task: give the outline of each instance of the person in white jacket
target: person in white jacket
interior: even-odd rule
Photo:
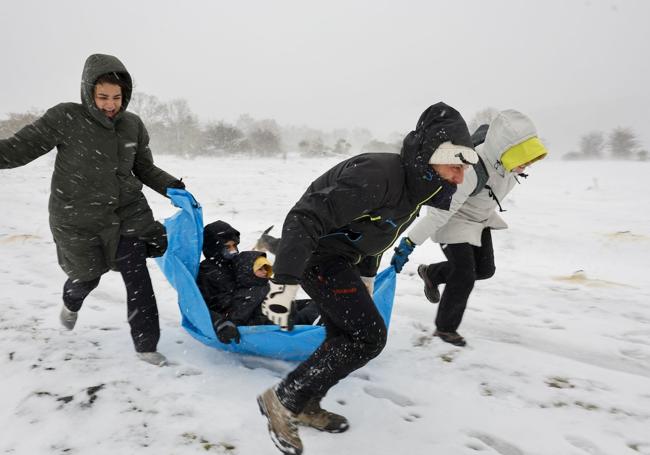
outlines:
[[[467,342],[457,331],[462,319],[469,296],[476,280],[487,279],[494,275],[495,267],[491,233],[492,229],[504,229],[508,226],[497,212],[505,211],[501,202],[524,175],[524,170],[534,162],[545,157],[548,152],[539,139],[533,122],[526,116],[516,110],[503,110],[489,125],[484,143],[476,149],[480,158],[479,162],[465,173],[465,179],[454,194],[449,210],[431,209],[408,233],[397,248],[391,262],[399,272],[415,246],[423,243],[429,238],[440,245],[448,261],[418,266],[418,273],[424,282],[425,297],[433,303],[440,302],[436,318],[436,330],[434,334],[446,342],[463,347]],[[444,283],[445,287],[441,297],[437,287]]]

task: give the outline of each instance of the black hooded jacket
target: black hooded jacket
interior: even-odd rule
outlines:
[[[423,204],[447,210],[456,186],[442,180],[433,170],[428,162],[434,150],[443,142],[450,141],[455,144],[474,148],[464,119],[456,110],[443,103],[437,103],[426,110],[419,119],[416,129],[405,137],[400,155],[373,153],[359,155],[339,163],[314,181],[286,217],[274,268],[276,283],[298,283],[312,254],[344,256],[357,265],[362,276],[372,276],[376,274],[381,256],[399,237],[415,219]]]
[[[231,297],[229,307],[227,313],[227,318],[237,325],[261,325],[272,323],[261,313],[261,305],[270,289],[269,278],[261,278],[255,275],[253,268],[255,261],[260,257],[266,257],[266,253],[255,251],[245,251],[240,253],[233,259],[233,263],[237,282],[237,286]]]
[[[221,313],[226,313],[232,295],[236,287],[236,276],[232,260],[224,256],[225,243],[232,240],[239,244],[240,233],[226,222],[216,221],[205,226],[203,237],[203,252],[205,259],[201,262],[197,278],[197,285],[209,309],[214,312]]]
[[[142,191],[143,184],[165,196],[167,188],[179,182],[176,178],[154,165],[147,131],[140,118],[127,110],[132,90],[131,77],[123,64],[115,56],[95,54],[88,57],[84,66],[81,83],[81,103],[62,103],[51,108],[39,119],[19,131],[12,137],[0,141],[0,169],[14,168],[29,163],[56,147],[57,151],[49,201],[49,219],[60,265],[70,279],[84,281],[94,280],[115,265],[114,258],[120,236],[136,237],[147,242],[149,256],[161,256],[167,248],[164,227],[154,220],[152,212]],[[111,120],[96,107],[94,100],[94,87],[98,77],[108,73],[117,74],[127,84],[123,89],[122,110]]]

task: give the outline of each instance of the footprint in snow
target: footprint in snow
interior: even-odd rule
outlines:
[[[409,398],[391,390],[375,386],[368,385],[362,389],[369,395],[375,398],[383,399],[387,399],[398,406],[402,407],[413,406],[415,403]]]
[[[633,312],[631,313],[624,313],[620,315],[624,317],[643,324],[650,324],[650,318],[646,315],[639,313]]]
[[[412,337],[411,343],[413,347],[425,347],[431,344],[433,337],[431,334],[416,334],[416,335]]]
[[[184,369],[177,370],[175,373],[176,377],[178,378],[186,376],[195,376],[203,374],[204,373],[200,370],[192,368],[182,368]]]
[[[650,345],[650,330],[645,329],[643,330],[635,330],[626,332],[622,334],[620,338],[626,341],[631,343],[635,343],[645,345]]]
[[[501,455],[525,455],[525,452],[516,446],[495,436],[484,433],[478,432],[472,432],[468,434],[471,437],[480,441],[484,444],[491,448]]]
[[[277,360],[250,356],[252,357],[241,356],[239,359],[242,365],[246,368],[254,370],[257,369],[264,369],[270,371],[273,376],[283,378],[290,370],[290,365],[284,362]]]
[[[421,415],[417,413],[412,412],[403,417],[403,419],[408,422],[414,422],[418,420],[422,417]]]
[[[647,349],[637,348],[631,349],[620,349],[619,351],[622,356],[635,360],[645,362],[650,362],[650,353]]]
[[[584,451],[586,453],[592,455],[606,455],[606,453],[599,449],[594,443],[589,440],[579,436],[571,435],[565,435],[565,439],[573,446]]]

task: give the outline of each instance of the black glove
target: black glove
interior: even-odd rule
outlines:
[[[226,321],[221,321],[216,324],[216,334],[219,341],[225,344],[229,344],[233,339],[238,345],[240,342],[240,334],[238,330],[236,325],[231,321],[225,320]]]
[[[185,189],[186,187],[182,179],[178,180],[177,180],[168,185],[168,188],[181,189]]]

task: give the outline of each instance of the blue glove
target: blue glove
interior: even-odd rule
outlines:
[[[391,260],[391,264],[395,269],[396,273],[400,273],[403,267],[408,261],[408,257],[412,252],[416,245],[407,237],[403,237],[400,242],[398,246],[394,250],[395,252]]]

